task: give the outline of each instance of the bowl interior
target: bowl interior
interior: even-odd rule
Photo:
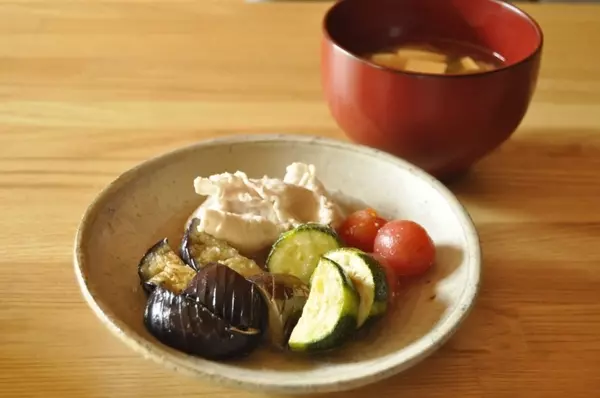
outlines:
[[[391,47],[406,41],[448,40],[470,44],[494,52],[504,59],[506,65],[518,63],[533,54],[541,46],[542,36],[540,28],[530,17],[514,6],[499,0],[372,0],[368,1],[356,0],[345,0],[337,3],[330,9],[324,20],[324,29],[331,39],[341,48],[357,56]]]
[[[476,294],[479,277],[479,248],[476,234],[466,213],[450,193],[438,182],[405,162],[374,150],[333,141],[305,138],[258,137],[252,139],[234,138],[205,143],[170,153],[141,165],[123,175],[107,188],[89,208],[78,233],[75,256],[77,273],[85,296],[91,306],[110,329],[143,355],[185,372],[202,375],[211,379],[243,387],[288,392],[330,391],[359,386],[393,374],[423,358],[449,337],[466,314]],[[282,177],[286,166],[294,160],[312,163],[327,188],[351,206],[363,202],[379,210],[387,217],[408,218],[423,224],[428,229],[438,248],[437,262],[434,271],[405,290],[401,303],[390,316],[337,352],[313,357],[289,356],[263,347],[246,359],[229,362],[213,362],[190,356],[162,345],[147,332],[142,322],[146,294],[140,288],[136,266],[146,249],[166,235],[175,248],[179,243],[185,220],[203,199],[194,194],[193,179],[197,176],[243,169],[251,177],[271,176]]]

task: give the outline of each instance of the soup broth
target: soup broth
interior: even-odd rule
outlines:
[[[430,41],[409,42],[369,54],[365,57],[372,62],[380,66],[400,71],[435,74],[445,74],[449,75],[479,73],[495,69],[504,65],[504,59],[498,54],[477,46],[461,42],[442,40],[428,40]]]

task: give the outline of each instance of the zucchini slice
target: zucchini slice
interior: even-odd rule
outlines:
[[[302,314],[291,334],[288,343],[289,348],[293,351],[301,351],[310,352],[326,350],[341,346],[356,329],[359,303],[359,297],[350,280],[337,263],[324,257],[321,257],[311,279],[311,285],[308,299],[303,309]]]
[[[341,242],[336,232],[328,226],[315,223],[306,223],[282,234],[274,244],[270,252],[266,263],[268,270],[272,273],[293,275],[308,284],[315,268],[317,265],[321,256],[327,252],[341,247]]]
[[[358,314],[358,327],[361,327],[367,319],[375,317],[384,313],[387,308],[389,289],[385,272],[380,265],[373,257],[358,249],[352,248],[342,248],[327,252],[324,256],[335,262],[339,265],[352,281],[360,297],[360,302]]]

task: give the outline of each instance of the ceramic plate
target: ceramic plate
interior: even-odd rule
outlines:
[[[477,233],[467,213],[450,191],[429,175],[405,161],[373,149],[342,142],[306,136],[271,135],[267,136],[240,136],[203,142],[171,152],[143,163],[120,176],[100,193],[87,210],[77,232],[74,255],[75,271],[83,294],[92,310],[115,335],[142,355],[175,370],[236,388],[282,393],[307,393],[337,391],[359,387],[385,378],[407,369],[433,352],[453,334],[467,315],[477,295],[480,276],[480,250]],[[193,182],[194,177],[241,170],[251,177],[272,176],[282,178],[287,165],[297,160],[316,165],[318,175],[328,190],[345,199],[346,204],[366,203],[387,217],[411,219],[423,225],[429,232],[437,247],[437,260],[433,270],[404,291],[398,307],[364,336],[357,337],[338,350],[325,355],[305,356],[285,354],[263,347],[243,360],[216,362],[190,356],[161,344],[143,326],[143,314],[146,297],[138,280],[137,265],[142,255],[152,244],[166,236],[175,248],[182,236],[184,222],[203,199],[194,193]]]

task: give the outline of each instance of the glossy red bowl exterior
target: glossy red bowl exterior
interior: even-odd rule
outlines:
[[[321,62],[321,70],[323,90],[332,115],[340,127],[352,141],[392,153],[413,163],[441,179],[464,171],[507,139],[518,127],[526,113],[536,86],[543,44],[543,33],[535,21],[513,5],[495,0],[342,0],[334,5],[324,17]],[[394,71],[376,65],[359,56],[398,44],[405,40],[419,40],[424,38],[449,39],[480,46],[500,54],[506,61],[502,67],[488,72],[464,75],[437,75]]]

